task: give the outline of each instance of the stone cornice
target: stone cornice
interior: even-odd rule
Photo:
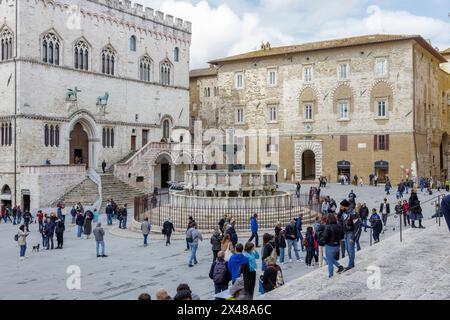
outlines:
[[[166,85],[161,84],[157,82],[152,82],[144,81],[137,79],[119,76],[115,76],[107,75],[102,73],[91,71],[87,71],[81,70],[66,66],[47,64],[33,58],[19,58],[12,60],[7,60],[10,62],[15,62],[13,61],[28,63],[53,68],[76,72],[86,74],[98,76],[106,78],[119,80],[128,81],[139,83],[151,86],[152,85],[164,88],[169,88],[187,91],[189,91],[189,87],[176,86]]]

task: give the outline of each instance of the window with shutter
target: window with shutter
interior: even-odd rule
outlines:
[[[345,135],[341,136],[340,137],[340,151],[347,151],[348,149],[348,137]]]
[[[387,150],[388,152],[389,148],[389,135],[386,135],[385,138],[385,150]]]
[[[377,151],[378,149],[378,136],[376,135],[374,135],[374,151]]]

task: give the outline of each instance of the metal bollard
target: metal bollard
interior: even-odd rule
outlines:
[[[400,228],[400,242],[402,242],[402,222],[403,214],[402,212],[399,216]]]

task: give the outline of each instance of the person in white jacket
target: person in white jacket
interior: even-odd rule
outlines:
[[[24,260],[25,259],[26,245],[26,238],[29,234],[30,233],[25,231],[25,226],[23,225],[22,224],[19,228],[18,235],[17,233],[18,238],[17,239],[20,250],[20,260]]]

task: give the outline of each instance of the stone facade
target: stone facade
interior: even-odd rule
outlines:
[[[163,134],[163,125],[168,122],[169,130],[189,127],[189,54],[191,38],[191,23],[136,4],[132,5],[130,1],[79,0],[74,7],[71,0],[36,0],[16,1],[0,1],[0,32],[8,28],[14,36],[13,58],[0,61],[0,123],[11,123],[14,138],[11,145],[0,145],[0,188],[6,184],[17,193],[12,195],[12,203],[21,204],[20,193],[25,189],[33,195],[47,186],[33,184],[21,167],[43,165],[47,159],[54,165],[74,165],[74,152],[83,154],[84,162],[90,168],[98,170],[103,160],[110,166],[149,142],[162,140]],[[74,151],[71,134],[78,123],[87,135],[86,148]],[[82,58],[74,53],[80,42],[84,45]],[[77,96],[67,97],[68,89],[79,89]],[[47,204],[40,200],[30,204],[34,208]],[[13,179],[16,170],[18,179]],[[52,198],[57,198],[60,194],[54,194]],[[18,37],[16,27],[20,30]]]
[[[305,180],[304,166],[315,166],[315,179],[324,174],[331,181],[336,181],[340,170],[338,162],[350,161],[350,175],[362,176],[367,183],[369,174],[388,175],[395,183],[407,176],[431,176],[441,179],[441,169],[448,168],[448,142],[444,140],[444,150],[441,164],[439,149],[441,142],[450,129],[447,121],[450,114],[449,100],[442,102],[442,98],[450,93],[449,76],[439,65],[447,60],[421,37],[393,36],[381,36],[375,35],[320,42],[296,46],[264,49],[210,62],[212,70],[217,72],[215,79],[209,74],[193,77],[191,71],[191,112],[196,106],[201,108],[194,115],[202,120],[204,127],[215,127],[218,118],[218,127],[222,129],[233,127],[243,129],[277,129],[279,133],[279,146],[278,179],[284,181]],[[220,95],[212,103],[201,95],[205,86],[211,86],[216,80]],[[315,154],[315,163],[303,163],[302,156],[309,149]],[[237,110],[244,113],[244,121],[238,121]],[[261,162],[250,168],[261,167],[267,164]],[[218,117],[211,119],[213,111],[218,112]],[[345,116],[341,116],[341,109],[345,109]],[[199,100],[193,102],[193,96]]]

